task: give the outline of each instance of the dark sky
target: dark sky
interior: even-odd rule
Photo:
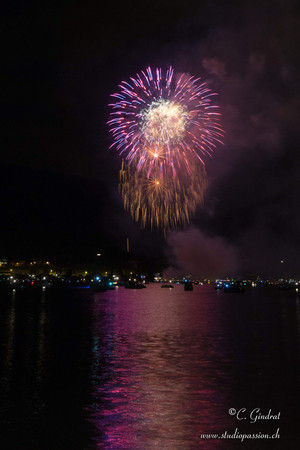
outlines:
[[[1,255],[11,258],[39,258],[90,260],[99,250],[109,259],[120,259],[125,251],[126,237],[130,238],[132,257],[147,261],[150,266],[170,265],[180,269],[202,274],[216,274],[221,271],[227,272],[300,275],[299,258],[300,231],[299,172],[299,74],[300,34],[299,7],[296,1],[218,1],[135,1],[113,2],[91,1],[62,1],[58,2],[48,1],[6,2],[1,20],[4,74],[2,111],[1,182],[2,186],[1,229]],[[169,235],[166,242],[160,233],[140,229],[123,210],[117,187],[120,161],[117,155],[108,149],[111,142],[106,127],[109,97],[121,80],[128,78],[149,65],[167,67],[171,63],[177,72],[186,72],[203,78],[218,92],[226,134],[223,146],[217,149],[212,160],[206,161],[208,188],[204,206],[199,209],[190,226]]]

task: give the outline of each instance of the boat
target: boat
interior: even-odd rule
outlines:
[[[105,282],[98,280],[100,281],[96,280],[98,281],[94,281],[91,285],[92,289],[96,292],[106,292],[107,290],[107,284]]]
[[[109,281],[105,284],[107,284],[107,290],[115,290],[115,284],[114,286],[113,281]]]
[[[224,288],[223,288],[225,293],[240,293],[245,292],[245,287],[243,282],[241,281],[233,281],[224,284]]]
[[[125,283],[125,288],[128,289],[142,289],[147,287],[142,283],[135,281],[129,281]]]
[[[286,282],[282,282],[284,283],[280,283],[278,287],[280,291],[281,290],[287,291],[291,290],[291,284]]]
[[[184,290],[187,291],[193,291],[194,284],[191,282],[185,282],[184,285]]]

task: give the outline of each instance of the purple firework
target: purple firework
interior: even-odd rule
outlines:
[[[224,132],[219,122],[218,106],[212,105],[212,97],[216,95],[207,86],[205,82],[200,83],[200,79],[186,74],[176,76],[171,66],[163,76],[161,68],[152,71],[150,67],[138,74],[135,78],[131,77],[130,82],[121,81],[119,92],[111,94],[117,101],[109,105],[112,110],[108,124],[114,140],[111,146],[130,163],[134,162],[138,170],[144,169],[150,177],[152,170],[159,171],[162,177],[170,168],[174,176],[182,169],[192,172],[190,168],[195,158],[204,164],[203,156],[207,155],[211,156],[217,142],[221,143]]]

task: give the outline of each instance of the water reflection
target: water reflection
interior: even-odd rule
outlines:
[[[90,435],[89,427],[83,416],[83,406],[88,400],[89,385],[88,378],[89,357],[90,315],[85,313],[84,302],[72,294],[36,291],[1,294],[0,311],[1,326],[0,369],[1,394],[0,435],[1,448],[22,449],[56,449],[65,448],[80,449],[87,448]]]
[[[207,286],[195,288],[193,292],[184,292],[181,285],[169,291],[154,285],[139,291],[121,289],[104,293],[74,290],[15,292],[2,296],[0,303],[0,376],[1,390],[0,429],[1,448],[41,450],[113,448],[111,449],[225,449],[240,448],[241,443],[228,440],[200,440],[201,433],[214,433],[233,432],[238,425],[240,432],[276,432],[273,422],[261,424],[238,423],[228,412],[230,407],[281,411],[280,430],[281,438],[279,442],[259,442],[259,449],[298,449],[296,430],[298,425],[299,405],[297,396],[300,370],[299,296],[291,292],[284,293],[270,289],[250,289],[244,295],[222,294]],[[258,448],[254,442],[249,441],[242,444],[245,449]]]
[[[105,366],[101,381],[94,391],[95,400],[89,412],[95,426],[101,434],[100,446],[104,445],[108,448],[199,448],[199,437],[201,433],[223,432],[226,425],[232,423],[227,413],[229,401],[229,383],[227,370],[228,360],[226,338],[222,333],[222,315],[212,311],[204,290],[193,293],[183,294],[181,286],[177,287],[167,296],[159,290],[159,286],[152,286],[146,291],[142,291],[138,296],[124,290],[120,292],[96,297],[95,310],[99,318],[103,309],[110,312],[110,319],[105,325],[105,338],[100,349],[99,345],[94,347],[94,362],[98,365],[100,351],[105,348]],[[94,331],[96,336],[103,325],[96,322]],[[187,309],[186,300],[190,302]]]
[[[15,305],[15,297],[16,293],[13,290],[11,297],[11,306],[8,310],[6,316],[4,320],[4,334],[3,332],[4,340],[1,341],[4,343],[2,356],[3,360],[3,365],[4,371],[3,375],[4,385],[11,379],[13,355],[14,351],[14,344],[13,346],[14,338],[14,334],[16,318]]]

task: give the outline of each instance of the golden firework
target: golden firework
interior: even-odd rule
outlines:
[[[136,222],[140,221],[143,229],[149,224],[152,230],[154,227],[163,229],[165,232],[171,228],[175,228],[185,223],[189,222],[190,218],[195,212],[197,206],[203,203],[204,195],[206,187],[206,176],[205,167],[199,161],[195,160],[190,173],[180,177],[174,177],[171,169],[163,172],[158,167],[148,175],[147,171],[143,169],[139,171],[133,165],[126,164],[123,160],[120,172],[120,181],[119,186],[122,197],[125,210],[129,211],[132,217]]]

